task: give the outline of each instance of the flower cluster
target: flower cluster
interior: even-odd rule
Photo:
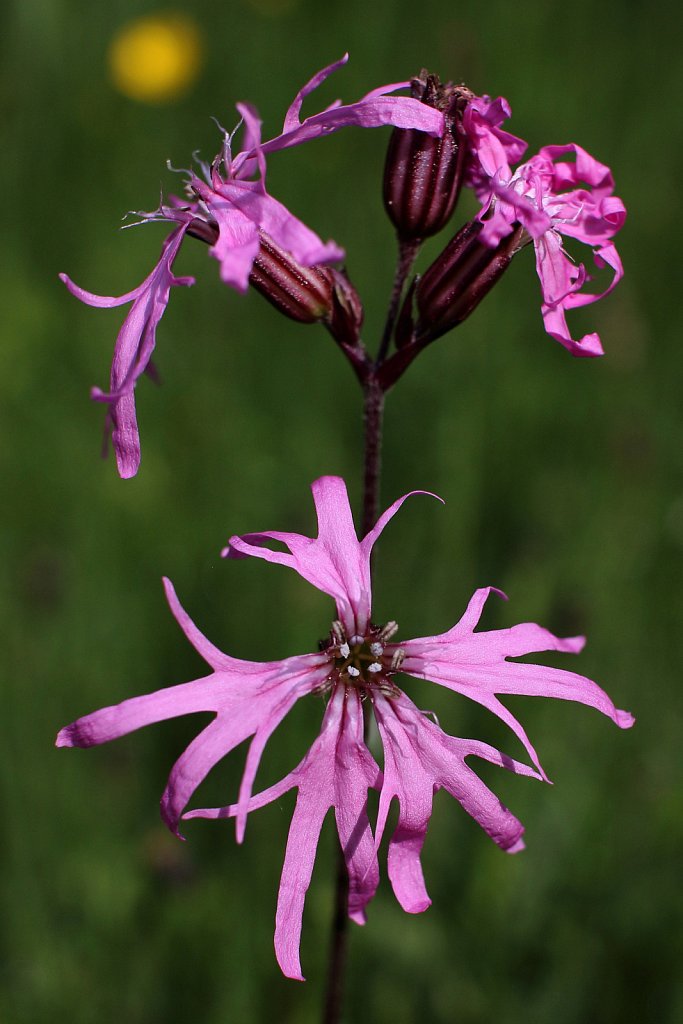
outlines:
[[[472,312],[510,264],[512,258],[527,245],[533,243],[542,295],[542,314],[546,332],[575,356],[597,356],[604,352],[596,332],[574,340],[565,317],[568,310],[594,302],[611,291],[623,275],[622,263],[612,240],[624,223],[626,212],[623,202],[614,195],[614,183],[610,170],[576,144],[544,146],[537,155],[513,168],[526,152],[527,143],[500,127],[512,113],[506,99],[470,96],[461,108],[457,125],[466,153],[462,183],[473,190],[481,206],[476,217],[462,227],[422,275],[414,280],[405,297],[394,340],[401,351],[393,359],[400,372],[420,349],[462,322]],[[433,164],[405,166],[396,160],[390,150],[385,177],[392,181],[392,188],[409,196],[421,193],[444,173]],[[576,264],[563,247],[562,235],[591,246],[596,267],[612,270],[612,281],[601,294],[583,290],[590,277],[583,264]],[[393,383],[397,372],[390,366],[384,370],[387,383]]]
[[[318,525],[317,537],[274,531],[232,537],[222,553],[229,558],[258,557],[290,568],[336,602],[336,618],[320,651],[267,663],[246,662],[226,655],[209,642],[181,607],[170,581],[163,581],[170,607],[184,634],[213,671],[207,676],[99,710],[74,722],[59,733],[57,745],[86,747],[108,741],[152,723],[191,713],[212,711],[215,716],[175,763],[161,801],[162,817],[176,834],[181,818],[236,818],[237,840],[242,842],[248,813],[296,788],[297,798],[289,833],[277,905],[275,945],[278,962],[286,976],[302,979],[299,948],[303,909],[323,820],[332,807],[349,877],[348,915],[360,925],[379,882],[378,851],[392,801],[398,801],[398,821],[388,847],[388,875],[399,903],[409,914],[423,911],[430,905],[420,860],[435,791],[445,788],[501,849],[513,854],[523,848],[523,826],[470,767],[466,759],[477,757],[521,775],[547,779],[527,732],[499,698],[512,694],[553,697],[583,703],[602,712],[623,729],[633,725],[631,714],[618,710],[597,683],[567,670],[509,660],[540,651],[580,652],[584,638],[559,638],[534,623],[522,623],[507,629],[475,631],[492,587],[475,591],[462,618],[444,634],[398,642],[396,622],[377,625],[372,621],[370,561],[373,545],[408,495],[391,504],[364,539],[358,541],[344,481],[324,476],[312,486]],[[482,704],[510,727],[526,749],[534,767],[520,763],[484,742],[448,735],[410,700],[396,682],[400,673],[436,683]],[[321,694],[328,697],[319,735],[298,766],[276,784],[255,795],[253,789],[262,753],[272,733],[300,697]],[[214,765],[247,738],[252,737],[236,802],[220,808],[184,811],[192,795]],[[364,707],[375,716],[383,748],[382,770],[364,741]],[[368,816],[368,790],[379,790],[379,809],[374,831]]]
[[[567,310],[596,301],[601,295],[582,289],[590,277],[582,264],[576,265],[563,248],[562,235],[592,246],[596,266],[612,268],[613,278],[606,295],[623,275],[613,238],[625,219],[624,205],[614,194],[610,170],[577,146],[548,146],[513,170],[526,151],[526,143],[501,127],[512,111],[504,98],[481,97],[423,72],[416,80],[379,87],[352,104],[335,103],[302,121],[302,102],[348,60],[346,56],[320,71],[299,92],[287,111],[281,133],[263,142],[258,112],[249,104],[237,103],[243,147],[233,154],[234,134],[223,130],[223,145],[214,160],[186,173],[185,198],[172,197],[153,212],[137,214],[143,222],[162,221],[173,225],[154,270],[136,289],[117,297],[94,295],[61,275],[70,292],[86,304],[103,307],[131,304],[116,341],[109,389],[92,388],[92,398],[107,405],[106,434],[111,434],[120,476],[134,477],[140,465],[140,444],[135,405],[135,386],[141,374],[155,372],[151,360],[158,327],[173,286],[193,284],[192,277],[176,277],[172,269],[185,235],[203,240],[219,264],[221,280],[243,294],[251,284],[287,316],[304,323],[323,322],[361,376],[370,365],[359,338],[363,308],[345,273],[333,266],[344,259],[344,250],[333,241],[325,242],[266,190],[266,158],[279,151],[306,143],[346,127],[393,126],[384,179],[384,202],[401,240],[414,254],[422,240],[442,230],[451,218],[462,186],[472,189],[482,206],[476,219],[460,231],[407,293],[395,338],[396,348],[407,348],[379,376],[387,389],[419,350],[466,318],[507,268],[514,255],[533,240],[542,291],[542,312],[546,331],[574,355],[593,356],[603,353],[597,333],[573,340],[566,321]],[[410,85],[411,97],[392,95]]]
[[[156,329],[168,303],[171,285],[193,285],[193,278],[175,278],[171,270],[186,233],[210,243],[209,253],[219,262],[221,279],[239,292],[247,291],[253,266],[264,243],[284,250],[298,269],[342,261],[345,252],[334,242],[325,243],[266,190],[266,156],[352,126],[369,128],[387,125],[439,135],[445,130],[443,114],[413,98],[389,95],[410,83],[391,84],[371,91],[357,102],[346,105],[337,102],[317,114],[301,120],[302,103],[327,77],[346,63],[348,55],[317,73],[298,93],[286,113],[281,134],[265,142],[261,138],[261,122],[255,109],[246,103],[236,104],[243,130],[242,149],[233,157],[232,147],[234,134],[223,131],[223,147],[210,165],[200,161],[202,177],[189,170],[186,185],[187,200],[173,200],[152,213],[139,214],[143,221],[162,220],[176,225],[163,246],[160,260],[150,275],[134,290],[118,297],[101,297],[76,286],[66,274],[60,276],[74,296],[91,306],[108,307],[133,303],[116,340],[109,392],[94,388],[91,397],[108,405],[107,432],[111,431],[120,476],[127,479],[137,473],[140,461],[140,446],[135,409],[134,390],[138,378],[148,370],[156,341]]]

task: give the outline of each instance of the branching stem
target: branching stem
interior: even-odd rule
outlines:
[[[384,361],[388,353],[392,336],[399,310],[400,302],[406,280],[411,270],[421,245],[421,240],[399,241],[399,252],[390,301],[382,337],[376,360],[376,366],[379,367]]]

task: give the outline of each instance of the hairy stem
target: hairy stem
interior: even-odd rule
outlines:
[[[374,526],[379,514],[379,508],[381,465],[382,431],[384,405],[384,393],[374,373],[369,376],[364,385],[364,463],[363,500],[360,536],[364,537]]]

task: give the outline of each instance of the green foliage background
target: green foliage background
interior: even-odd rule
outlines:
[[[61,269],[92,290],[117,295],[143,279],[157,258],[163,227],[116,231],[126,209],[151,209],[175,180],[164,167],[215,152],[217,136],[210,114],[231,125],[235,100],[255,101],[271,135],[296,89],[314,71],[349,49],[353,58],[320,97],[353,99],[379,83],[406,78],[424,65],[513,103],[512,128],[531,143],[577,141],[613,168],[630,216],[619,244],[628,276],[613,296],[572,321],[600,331],[608,355],[600,361],[575,361],[543,334],[532,254],[525,252],[471,320],[424,355],[388,401],[383,502],[417,486],[436,490],[448,504],[411,500],[383,538],[377,566],[376,618],[398,618],[403,637],[444,630],[456,620],[475,586],[497,584],[511,599],[486,613],[489,626],[534,619],[561,633],[587,631],[589,646],[570,666],[598,680],[639,722],[629,734],[584,707],[518,698],[514,703],[556,784],[552,789],[491,770],[486,777],[527,826],[527,852],[503,856],[449,797],[437,797],[424,859],[433,908],[417,918],[401,913],[384,878],[365,929],[353,929],[346,1021],[569,1024],[683,1020],[681,916],[680,627],[683,508],[679,259],[681,138],[679,34],[660,8],[619,1],[531,4],[376,1],[187,4],[209,38],[208,65],[195,91],[171,107],[139,106],[117,95],[107,82],[104,55],[114,29],[150,7],[134,0],[14,0],[3,18],[0,94],[4,127],[0,374],[1,588],[3,615],[3,937],[0,1018],[8,1024],[315,1021],[319,1015],[332,891],[333,835],[326,826],[306,910],[302,951],[306,986],[281,979],[271,950],[272,918],[292,799],[252,815],[244,846],[236,847],[230,824],[188,822],[186,845],[165,834],[156,805],[173,760],[198,729],[196,719],[169,723],[92,751],[56,751],[57,728],[95,707],[202,674],[202,665],[171,619],[158,580],[168,573],[189,613],[217,644],[237,656],[262,660],[311,649],[329,626],[330,604],[293,575],[261,563],[222,563],[217,554],[230,533],[264,528],[313,529],[309,484],[320,473],[341,473],[359,501],[360,402],[354,379],[323,331],[286,322],[255,294],[241,298],[221,285],[203,246],[187,244],[177,268],[197,276],[196,288],[176,291],[159,332],[160,389],[143,380],[138,393],[144,457],[139,478],[124,483],[98,454],[103,411],[87,399],[90,384],[104,384],[121,311],[92,311],[70,298],[56,277]],[[321,234],[346,246],[350,273],[366,302],[368,341],[378,336],[393,268],[393,238],[378,197],[386,132],[351,131],[270,160],[270,188]],[[485,738],[520,756],[513,737],[467,702],[413,686],[410,692],[454,733]],[[297,763],[314,734],[322,708],[312,700],[297,710],[272,744],[260,777],[265,785]],[[194,805],[227,802],[235,791],[243,752],[239,750],[204,785]]]

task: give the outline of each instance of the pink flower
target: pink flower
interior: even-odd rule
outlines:
[[[133,302],[116,342],[109,393],[94,388],[91,397],[108,404],[107,429],[111,428],[119,473],[124,479],[136,475],[139,466],[140,450],[133,391],[139,376],[148,369],[156,340],[156,329],[168,302],[171,285],[195,283],[192,278],[174,278],[170,270],[186,232],[209,242],[211,255],[219,261],[221,280],[243,293],[247,290],[251,269],[259,250],[261,236],[265,234],[303,266],[324,265],[342,260],[345,252],[332,241],[325,243],[266,191],[266,154],[301,144],[350,126],[371,127],[390,125],[441,135],[444,129],[444,114],[412,98],[387,95],[398,89],[410,87],[407,81],[374,89],[355,103],[343,105],[339,102],[301,121],[300,114],[304,99],[348,60],[347,56],[318,72],[298,93],[286,114],[281,134],[268,141],[261,142],[261,122],[255,109],[248,104],[236,104],[244,128],[243,149],[232,157],[232,135],[224,131],[223,148],[210,165],[200,162],[203,178],[188,170],[187,203],[174,199],[153,212],[140,214],[143,221],[161,220],[177,224],[163,246],[159,264],[135,290],[118,297],[98,296],[76,286],[65,273],[60,275],[70,292],[87,304],[106,308]]]
[[[560,639],[531,622],[500,630],[474,632],[491,588],[476,591],[460,621],[445,634],[396,643],[396,623],[377,626],[371,620],[370,556],[374,543],[407,496],[391,504],[362,542],[357,538],[344,481],[324,476],[312,485],[318,522],[317,537],[272,531],[232,538],[222,554],[232,557],[254,556],[288,566],[334,600],[337,617],[320,652],[263,664],[241,661],[223,654],[205,638],[183,610],[169,581],[164,582],[171,609],[184,633],[213,670],[208,676],[93,712],[59,732],[58,746],[89,746],[110,740],[151,723],[190,713],[212,711],[216,715],[175,763],[161,802],[163,820],[177,833],[180,817],[236,818],[237,840],[242,841],[248,813],[297,789],[278,897],[275,940],[277,960],[286,976],[302,979],[299,952],[302,914],[324,816],[332,806],[350,879],[348,913],[359,924],[379,882],[377,852],[392,800],[399,803],[398,823],[388,846],[388,873],[399,904],[410,913],[422,912],[429,904],[420,859],[436,789],[445,788],[505,852],[521,851],[523,827],[465,761],[473,755],[521,775],[546,778],[522,726],[497,698],[507,694],[549,696],[581,702],[602,711],[623,729],[634,723],[631,715],[618,709],[593,681],[563,670],[507,660],[542,650],[579,652],[583,638]],[[448,736],[399,689],[394,679],[399,672],[430,680],[482,703],[510,726],[528,750],[536,768],[519,763],[483,742]],[[260,759],[269,737],[299,697],[324,693],[330,695],[319,735],[299,765],[275,785],[253,796],[253,787]],[[211,767],[248,737],[252,737],[237,801],[225,807],[182,812]],[[381,772],[364,741],[362,701],[375,715],[384,750],[384,768]],[[381,790],[375,836],[367,814],[368,789]]]
[[[590,333],[577,340],[572,339],[566,320],[566,311],[597,301],[611,291],[623,275],[621,260],[611,240],[624,224],[626,212],[623,202],[613,194],[614,184],[610,169],[596,160],[578,145],[546,146],[512,173],[504,166],[490,177],[488,191],[483,184],[477,192],[484,203],[482,241],[494,247],[518,224],[522,224],[533,239],[543,299],[542,312],[546,331],[575,356],[597,356],[604,353],[597,333]],[[612,281],[603,293],[591,293],[580,290],[590,278],[583,264],[575,264],[563,248],[562,235],[576,239],[592,247],[594,262],[600,268],[607,266],[613,271]],[[574,160],[564,161],[563,156],[573,156]]]

